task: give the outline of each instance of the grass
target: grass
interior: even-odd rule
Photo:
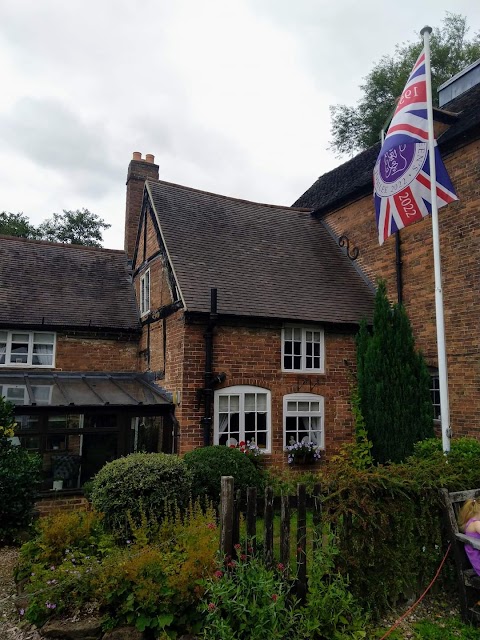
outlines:
[[[441,621],[421,620],[416,622],[411,625],[408,630],[396,629],[388,636],[388,640],[403,640],[407,638],[410,640],[478,640],[480,636],[480,631],[477,627],[466,625],[457,617],[447,618]],[[371,636],[372,640],[382,638],[384,634],[388,631],[388,627],[382,627],[371,630]]]

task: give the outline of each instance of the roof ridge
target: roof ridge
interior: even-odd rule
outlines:
[[[80,244],[66,243],[54,242],[46,240],[33,238],[27,238],[2,234],[0,234],[0,240],[15,241],[19,241],[32,244],[49,245],[47,246],[74,248],[85,250],[101,251],[106,252],[121,253],[125,254],[124,249],[115,249],[102,247],[90,246]]]
[[[178,188],[183,190],[190,191],[213,196],[226,200],[231,200],[248,204],[252,204],[268,208],[288,210],[311,213],[312,209],[303,207],[294,207],[287,205],[278,205],[254,201],[216,193],[167,181],[164,180],[148,178],[146,182],[157,184],[162,184]]]

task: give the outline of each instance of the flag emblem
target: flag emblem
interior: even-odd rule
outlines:
[[[374,169],[374,197],[379,243],[382,244],[392,234],[431,213],[431,186],[429,165],[425,57],[423,50],[410,75],[400,98]],[[436,184],[437,204],[439,208],[457,199],[454,189],[444,166],[435,141]]]

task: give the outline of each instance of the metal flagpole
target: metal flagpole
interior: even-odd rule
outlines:
[[[438,214],[436,183],[435,145],[434,140],[432,94],[431,83],[430,46],[430,35],[432,31],[432,27],[426,26],[420,32],[424,40],[428,125],[428,144],[430,168],[432,220],[432,226],[435,282],[435,298],[439,378],[442,439],[443,451],[447,454],[450,450],[450,436],[451,438],[447,364],[444,319],[442,282]]]

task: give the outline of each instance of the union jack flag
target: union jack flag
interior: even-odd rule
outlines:
[[[397,106],[374,169],[374,198],[379,241],[380,245],[392,234],[431,213],[431,195],[430,166],[428,148],[427,92],[426,83],[425,53],[423,50],[413,68]],[[458,199],[444,165],[435,140],[436,186],[438,209]]]

